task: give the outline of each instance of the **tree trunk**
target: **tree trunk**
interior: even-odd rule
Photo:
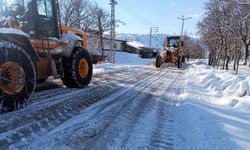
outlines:
[[[227,71],[229,69],[228,65],[229,67],[230,56],[227,56],[226,65],[226,69]]]
[[[223,59],[223,64],[222,69],[224,70],[225,69],[226,59],[227,56],[225,55]]]
[[[212,64],[212,53],[210,51],[209,56],[208,65],[211,66]]]
[[[101,14],[98,14],[98,20],[99,34],[100,41],[101,51],[101,61],[104,61],[104,54],[103,41],[103,37],[102,36],[103,34],[101,22]]]
[[[238,56],[237,59],[236,74],[238,74],[239,62],[240,62],[241,52],[239,52],[237,56]]]
[[[225,46],[225,52],[223,60],[223,71],[225,68],[227,57],[227,48]]]
[[[219,69],[220,65],[221,55],[221,51],[218,52],[217,61],[217,69]]]
[[[244,65],[247,65],[248,58],[249,52],[248,45],[250,44],[245,44],[245,60]]]
[[[236,51],[237,46],[234,51],[234,56],[233,57],[234,61],[233,70],[236,71],[236,62],[237,58],[236,55],[237,54]]]
[[[226,67],[226,70],[228,70],[228,63],[229,59],[228,52],[228,46],[227,37],[227,33],[225,36],[224,43],[225,47],[224,48],[225,51],[223,65],[223,71]]]
[[[213,52],[212,57],[212,66],[215,67],[216,65],[216,52]]]
[[[220,40],[219,53],[218,51],[217,60],[217,69],[219,69],[221,57],[222,50],[223,40]]]

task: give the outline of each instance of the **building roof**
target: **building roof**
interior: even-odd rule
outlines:
[[[99,39],[99,36],[94,34],[88,34],[87,37],[90,38],[94,38]],[[120,38],[115,38],[115,41],[125,42],[129,42],[127,40],[119,39]],[[111,40],[110,37],[104,35],[103,38],[105,40]]]
[[[131,41],[127,42],[128,45],[138,49],[141,49],[143,47],[147,47],[147,46],[140,42],[136,41]]]

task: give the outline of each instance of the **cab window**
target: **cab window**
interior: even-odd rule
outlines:
[[[40,22],[40,32],[42,37],[56,37],[56,23],[53,12],[53,8],[52,1],[50,0],[37,0],[37,6],[38,14]]]
[[[37,0],[37,3],[38,13],[41,17],[42,16],[49,18],[51,18],[52,20],[53,16],[52,5],[51,0]]]

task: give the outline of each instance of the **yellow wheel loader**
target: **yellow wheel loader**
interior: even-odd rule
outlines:
[[[164,41],[164,46],[162,51],[157,55],[156,60],[156,68],[160,68],[164,63],[171,63],[175,64],[178,68],[181,68],[183,62],[184,64],[185,60],[183,52],[183,41],[182,41],[180,36],[168,36]]]
[[[43,82],[50,76],[54,76],[54,78],[60,78],[67,87],[74,88],[81,88],[86,86],[90,83],[92,76],[92,60],[89,53],[86,49],[87,45],[87,40],[86,36],[82,31],[65,26],[61,24],[60,19],[59,7],[58,0],[0,0],[0,102],[1,106],[4,111],[12,111],[21,107],[31,96],[35,88],[37,82]]]

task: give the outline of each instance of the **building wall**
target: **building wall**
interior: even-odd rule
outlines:
[[[100,53],[101,49],[100,42],[99,38],[95,37],[89,37],[88,40],[88,48],[87,46],[88,50],[92,51],[91,50],[99,51]],[[114,43],[114,50],[118,51],[122,51],[123,49],[123,45],[121,44],[125,41],[115,40]],[[105,39],[104,37],[103,42],[103,46],[104,50],[110,50],[111,41],[109,39]]]
[[[101,53],[99,42],[100,41],[96,38],[89,37],[88,40],[87,50],[91,53]]]
[[[115,40],[114,43],[114,47],[113,45],[114,50],[118,51],[122,51],[122,41]],[[111,46],[111,42],[112,41],[108,40],[105,39],[103,43],[104,43],[104,49],[109,50]]]

